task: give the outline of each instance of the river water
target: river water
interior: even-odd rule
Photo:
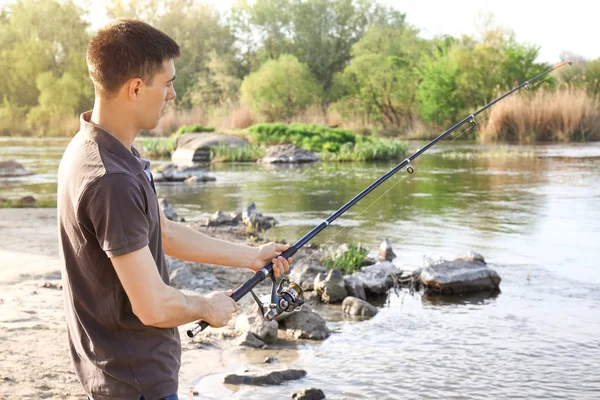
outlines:
[[[430,259],[451,259],[468,251],[480,252],[502,278],[500,293],[493,297],[463,297],[441,301],[401,292],[391,293],[376,317],[359,323],[335,318],[327,324],[335,332],[325,342],[300,344],[289,367],[306,369],[308,377],[276,387],[226,387],[218,383],[218,377],[199,377],[194,383],[202,398],[266,399],[288,398],[294,390],[314,386],[322,389],[331,399],[464,399],[533,398],[600,399],[600,269],[598,265],[600,233],[600,144],[558,144],[534,146],[487,146],[454,143],[437,145],[414,162],[415,174],[401,172],[364,199],[313,240],[320,243],[359,242],[373,249],[384,239],[389,237],[398,256],[393,262],[408,269],[423,266]],[[297,240],[377,178],[393,167],[392,163],[323,163],[301,166],[263,166],[252,164],[221,164],[208,168],[217,181],[191,186],[184,184],[159,184],[158,195],[167,197],[182,217],[191,220],[207,217],[218,209],[230,211],[255,202],[259,211],[277,218],[279,225],[265,234],[270,237]],[[36,174],[32,176],[1,181],[0,197],[15,199],[32,193],[36,198],[54,199],[58,161],[67,143],[65,139],[22,139],[0,138],[0,160],[15,159]],[[411,153],[424,143],[410,142]]]

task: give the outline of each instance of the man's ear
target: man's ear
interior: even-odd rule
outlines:
[[[128,84],[128,95],[131,100],[135,100],[138,98],[143,82],[140,78],[134,78],[136,79],[131,79]]]

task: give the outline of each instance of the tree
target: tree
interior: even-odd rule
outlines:
[[[269,122],[280,120],[290,121],[291,117],[304,110],[309,106],[319,102],[321,89],[310,72],[307,65],[300,63],[293,55],[282,55],[276,60],[270,60],[264,63],[257,72],[251,74],[244,79],[241,88],[241,98],[254,112],[258,113]]]
[[[113,0],[106,10],[110,17],[133,17],[144,21],[161,30],[170,36],[181,46],[181,57],[176,61],[177,77],[175,84],[175,89],[178,95],[176,101],[178,105],[185,107],[191,107],[193,93],[197,90],[198,76],[206,76],[213,51],[223,56],[223,60],[227,60],[233,46],[233,36],[227,26],[222,22],[220,14],[213,5],[189,0],[162,0],[158,1],[142,0]]]
[[[260,63],[270,59],[275,59],[284,54],[292,54],[302,62],[308,65],[311,72],[326,91],[331,88],[335,74],[343,70],[350,60],[352,46],[359,41],[370,25],[401,27],[404,23],[404,14],[392,9],[380,5],[374,0],[260,0],[250,3],[246,0],[239,0],[233,8],[230,23],[237,43],[240,62],[247,73],[256,69]]]
[[[351,52],[353,57],[351,62],[337,80],[336,91],[342,85],[343,102],[359,103],[372,120],[381,122],[385,126],[408,128],[412,125],[416,89],[419,82],[416,69],[422,53],[427,50],[428,42],[418,38],[416,29],[406,26],[399,28],[373,26],[361,40],[354,45]],[[334,90],[334,95],[338,95]]]

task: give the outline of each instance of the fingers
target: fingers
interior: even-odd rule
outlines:
[[[237,312],[238,310],[238,306],[237,302],[235,302],[232,298],[232,302],[234,306],[234,311],[232,312]],[[232,293],[233,295],[233,291],[231,288],[224,293],[228,296],[231,297]]]
[[[290,244],[284,244],[286,245],[276,243],[276,250],[274,250],[278,253],[280,253],[286,250],[290,247]]]
[[[291,258],[286,260],[284,257],[280,256],[279,257],[272,259],[272,261],[274,276],[277,277],[283,274],[288,271],[289,271],[289,265]]]

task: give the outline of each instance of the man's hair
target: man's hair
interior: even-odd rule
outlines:
[[[123,84],[133,78],[140,78],[150,85],[154,75],[162,70],[162,63],[166,60],[179,58],[180,48],[174,40],[161,31],[141,21],[130,19],[118,19],[99,30],[89,43],[86,58],[89,74],[97,90],[101,95],[110,97],[116,94]]]

